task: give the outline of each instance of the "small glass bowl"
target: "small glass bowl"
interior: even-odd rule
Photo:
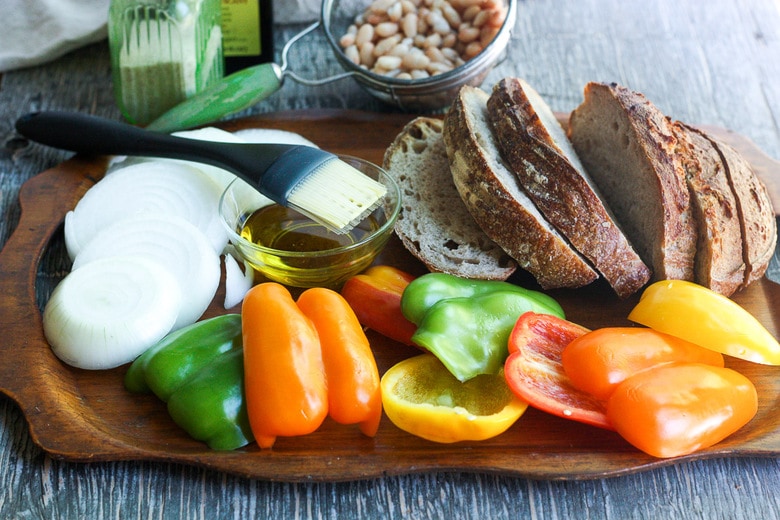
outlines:
[[[370,221],[376,226],[355,242],[328,249],[312,251],[281,250],[259,245],[241,236],[241,231],[250,216],[260,208],[274,204],[241,179],[232,180],[221,197],[219,205],[220,216],[228,231],[229,239],[243,259],[266,279],[292,287],[320,287],[339,288],[346,280],[367,268],[386,244],[393,231],[401,206],[401,196],[399,188],[395,182],[382,168],[368,161],[351,156],[339,155],[340,159],[372,178],[381,182],[387,187],[387,193],[383,202],[364,223]],[[307,219],[303,226],[321,226]]]

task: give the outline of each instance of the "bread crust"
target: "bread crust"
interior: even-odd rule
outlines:
[[[477,88],[467,86],[462,88],[445,117],[443,134],[454,183],[467,208],[484,231],[527,271],[534,276],[543,289],[583,287],[598,278],[598,274],[545,219],[523,192],[516,177],[502,160],[487,118],[487,93]]]
[[[628,240],[605,205],[600,194],[581,164],[554,115],[537,93],[520,78],[505,78],[495,85],[488,101],[488,113],[502,156],[518,178],[523,188],[549,222],[601,273],[621,298],[627,297],[639,290],[649,281],[651,273]]]
[[[586,169],[592,176],[621,225],[645,262],[652,266],[654,279],[676,279],[693,280],[696,245],[696,227],[687,186],[683,161],[683,150],[665,115],[641,94],[616,84],[590,82],[584,89],[585,99],[571,114],[569,124],[569,136]],[[605,114],[611,115],[610,121],[604,121]]]
[[[453,182],[442,135],[443,123],[441,119],[426,117],[419,117],[408,122],[384,153],[383,166],[388,173],[399,184],[404,198],[395,231],[405,248],[431,271],[442,272],[473,279],[506,280],[517,268],[517,263],[486,235],[475,221],[462,202]]]

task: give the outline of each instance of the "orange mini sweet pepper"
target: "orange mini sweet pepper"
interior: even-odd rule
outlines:
[[[382,403],[379,371],[368,340],[355,314],[349,304],[338,292],[323,288],[311,288],[303,292],[298,299],[297,303],[302,312],[312,320],[319,334],[328,388],[328,402],[329,416],[340,424],[359,424],[361,432],[368,436],[374,436],[377,432],[382,414]]]
[[[304,435],[315,431],[328,415],[328,394],[325,370],[318,333],[312,321],[302,312],[285,287],[272,281],[254,286],[246,295],[242,307],[242,329],[244,353],[245,389],[248,415],[251,428],[259,446],[263,448],[271,448],[278,436],[291,436]]]
[[[347,280],[341,290],[341,294],[351,306],[361,324],[385,336],[407,345],[412,345],[411,338],[417,327],[401,313],[401,297],[405,289],[415,277],[410,274],[391,266],[377,265]]]

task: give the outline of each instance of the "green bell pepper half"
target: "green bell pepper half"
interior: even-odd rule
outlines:
[[[246,445],[254,440],[249,423],[244,391],[243,349],[229,351],[218,357],[209,368],[200,371],[187,381],[171,396],[167,404],[168,411],[172,419],[195,439],[206,442],[210,448],[217,450],[232,450]]]
[[[246,410],[244,391],[243,351],[240,314],[227,314],[196,323],[173,332],[148,349],[131,364],[123,380],[127,390],[138,393],[153,393],[168,405],[168,411],[173,420],[194,438],[206,442],[212,449],[227,450],[239,448],[253,441]]]
[[[459,381],[464,382],[480,374],[499,374],[508,355],[508,338],[519,317],[527,311],[557,315],[536,299],[517,291],[495,291],[475,296],[443,299],[435,303],[425,314],[412,338],[412,342],[434,354]]]
[[[565,319],[564,312],[559,303],[547,294],[538,291],[527,289],[511,283],[502,281],[474,280],[460,277],[445,273],[428,273],[414,279],[405,289],[402,296],[401,305],[402,312],[407,319],[419,326],[425,315],[432,306],[442,300],[453,298],[467,298],[500,291],[505,292],[515,292],[533,301],[535,312],[554,315],[560,318]]]

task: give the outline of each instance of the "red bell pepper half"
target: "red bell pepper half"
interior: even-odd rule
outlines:
[[[552,315],[528,312],[521,315],[511,333],[508,343],[509,356],[505,364],[505,377],[510,388],[518,397],[528,402],[530,406],[557,416],[610,430],[614,429],[607,417],[605,402],[577,389],[563,370],[561,355],[564,349],[572,340],[587,333],[589,329]]]
[[[361,324],[387,337],[406,345],[412,345],[411,338],[417,326],[405,318],[401,311],[401,297],[406,287],[416,277],[396,268],[384,265],[377,265],[347,280],[341,290],[341,294],[351,306]]]

